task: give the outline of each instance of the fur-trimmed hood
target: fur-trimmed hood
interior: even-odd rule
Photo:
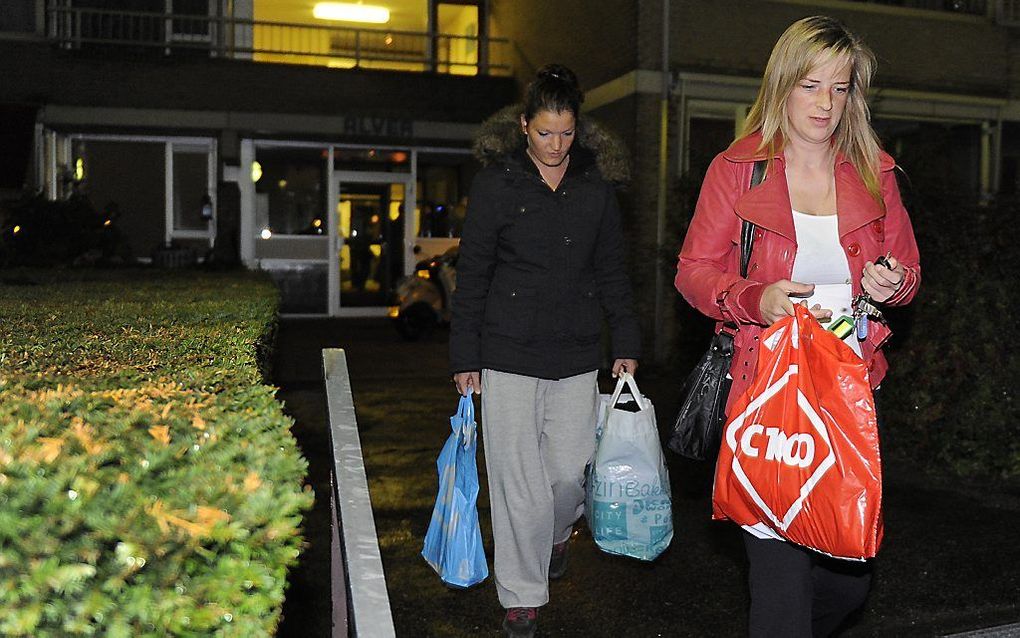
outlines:
[[[523,104],[515,104],[504,108],[497,112],[482,123],[472,145],[473,154],[484,165],[489,165],[511,155],[523,145],[524,137],[520,128],[519,118],[524,109]],[[603,179],[618,185],[627,183],[630,179],[630,168],[626,150],[621,140],[594,121],[582,115],[578,118],[576,142],[592,153]]]

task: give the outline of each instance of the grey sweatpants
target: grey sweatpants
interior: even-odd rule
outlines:
[[[494,579],[502,607],[539,607],[548,602],[548,565],[553,544],[567,540],[584,507],[584,470],[595,451],[595,423],[597,394],[596,371],[554,381],[483,369],[481,393],[483,446],[487,472],[495,550]]]

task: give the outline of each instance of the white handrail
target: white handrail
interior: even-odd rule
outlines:
[[[350,634],[363,638],[393,638],[395,633],[365,471],[346,357],[343,349],[323,349],[323,359],[334,467],[333,478],[338,515],[331,523],[342,532],[342,547],[351,608],[344,623],[337,618],[337,608],[344,603],[336,600],[338,583],[334,582],[334,638]],[[334,555],[334,566],[340,557]]]

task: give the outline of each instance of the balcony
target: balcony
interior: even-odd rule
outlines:
[[[345,27],[189,14],[123,10],[67,6],[54,2],[47,9],[46,37],[62,49],[95,50],[159,56],[210,57],[272,63],[313,65],[349,69],[372,69],[464,75],[510,76],[509,45],[506,39],[426,32]]]

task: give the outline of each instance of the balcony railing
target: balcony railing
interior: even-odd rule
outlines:
[[[435,33],[338,27],[296,23],[268,22],[226,17],[71,7],[53,4],[47,10],[47,37],[65,49],[124,49],[164,56],[203,56],[282,63],[308,64],[341,68],[362,68],[446,73],[464,75],[510,75],[508,40]]]
[[[852,0],[866,3],[924,10],[948,12],[962,14],[988,16],[990,2],[986,0]]]

